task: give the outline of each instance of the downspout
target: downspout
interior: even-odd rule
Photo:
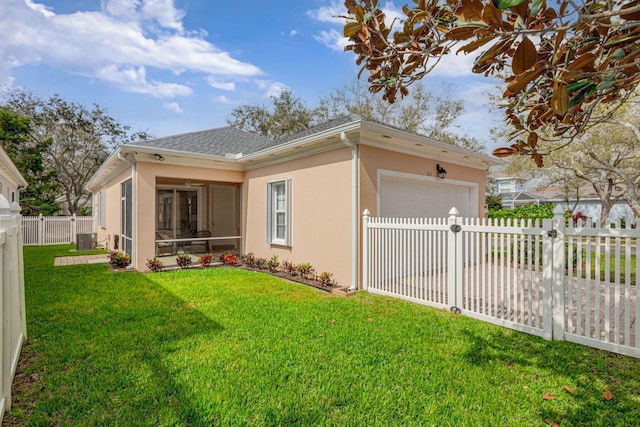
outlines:
[[[131,267],[136,266],[136,258],[135,254],[137,253],[137,238],[135,238],[137,229],[136,224],[137,220],[136,211],[136,162],[130,159],[120,151],[118,154],[118,159],[127,162],[131,164],[132,176],[132,211],[131,215],[132,219],[132,234],[131,238],[132,242]]]
[[[352,154],[352,237],[352,274],[351,285],[348,289],[348,291],[356,291],[358,287],[358,270],[359,266],[358,259],[359,233],[358,190],[358,148],[357,144],[350,140],[348,138],[345,132],[341,132],[340,137],[342,142],[346,145],[351,148]]]

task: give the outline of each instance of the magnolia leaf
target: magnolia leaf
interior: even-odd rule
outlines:
[[[519,93],[526,88],[529,83],[540,76],[544,72],[544,68],[543,64],[539,63],[531,70],[516,76],[513,81],[509,83],[507,87],[507,91],[513,94]]]
[[[525,37],[519,45],[514,54],[512,62],[512,68],[515,75],[519,75],[532,67],[536,63],[537,59],[537,51],[535,46],[529,38]]]
[[[624,49],[620,48],[617,48],[609,57],[612,59],[620,59],[624,58],[625,54],[625,53]]]
[[[493,5],[499,9],[503,10],[520,5],[521,4],[527,0],[493,0]]]
[[[547,392],[543,395],[543,399],[546,400],[555,400],[556,398],[556,397],[548,392]]]
[[[348,38],[353,36],[359,32],[362,28],[362,24],[358,22],[349,22],[345,24],[344,29],[344,37]]]
[[[541,8],[544,4],[546,0],[533,0],[531,4],[530,12],[530,16],[532,17],[536,17]]]
[[[623,19],[628,20],[640,20],[640,11],[636,11],[634,12],[622,14],[619,16]],[[638,2],[637,1],[635,2],[630,2],[624,5],[620,8],[621,11],[638,6]]]
[[[552,420],[547,418],[548,419],[544,419],[544,422],[549,425],[552,425],[554,427],[559,427],[559,424],[556,422]]]
[[[498,9],[491,3],[487,3],[484,7],[482,14],[484,20],[488,25],[493,27],[502,28],[503,24],[502,16],[502,12]]]
[[[608,401],[611,401],[613,397],[613,396],[612,392],[608,389],[606,389],[603,395],[604,399]]]
[[[534,132],[531,132],[528,137],[527,145],[532,148],[535,148],[537,144],[538,140],[538,134]]]
[[[607,78],[597,85],[596,89],[599,91],[607,89],[612,86],[616,84],[616,77],[612,75],[612,76],[607,77]]]
[[[479,38],[470,43],[467,44],[458,49],[457,53],[463,52],[463,53],[467,54],[475,50],[479,47],[493,40],[496,36],[495,35],[487,37]]]
[[[573,390],[566,385],[563,385],[563,389],[567,392],[572,395],[574,394]]]
[[[502,158],[507,157],[509,157],[517,153],[516,152],[513,148],[505,147],[501,147],[503,148],[498,148],[493,151],[492,154],[496,157]]]
[[[590,52],[584,54],[577,58],[566,67],[570,70],[581,70],[587,66],[593,63],[598,57],[594,54]]]
[[[560,85],[559,87],[555,89],[553,95],[551,99],[551,108],[557,115],[564,116],[568,110],[569,106],[569,98],[567,89],[564,85]]]
[[[484,6],[481,0],[462,0],[461,6],[456,9],[455,13],[457,18],[463,21],[468,22],[474,22],[483,23],[484,21],[482,15],[483,8]]]

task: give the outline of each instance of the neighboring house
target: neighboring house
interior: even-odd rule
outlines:
[[[94,212],[98,215],[98,240],[119,236],[120,247],[132,255],[134,268],[144,270],[147,259],[164,253],[231,250],[266,258],[277,255],[280,261],[309,262],[320,272],[328,270],[341,285],[357,285],[360,266],[359,251],[362,212],[367,209],[375,216],[408,217],[445,217],[454,205],[463,216],[477,217],[484,211],[485,173],[489,166],[500,163],[495,158],[427,138],[351,114],[289,137],[271,140],[230,127],[202,131],[126,144],[118,147],[88,182],[87,188],[94,193]],[[186,248],[188,237],[208,238],[207,246],[194,241]],[[437,166],[446,170],[446,179],[438,177]]]
[[[566,210],[571,210],[575,213],[580,212],[592,219],[598,225],[601,215],[602,205],[600,200],[590,184],[583,184],[577,193],[574,190],[573,194],[567,195],[561,188],[552,186],[532,189],[532,192],[545,200],[545,203],[552,203],[560,206]],[[621,220],[630,221],[634,221],[634,215],[629,205],[625,201],[621,200],[615,203],[610,212],[609,217],[611,221]]]
[[[60,195],[54,200],[60,207],[56,215],[64,216],[68,216],[72,214],[69,209],[69,203],[65,195]],[[85,207],[92,208],[92,201],[91,197],[82,196],[80,199],[78,204],[79,208],[77,215],[80,215],[80,211]]]
[[[26,181],[4,150],[0,147],[0,194],[4,195],[10,203],[15,202],[19,203],[19,191],[27,187],[27,183]]]
[[[499,171],[491,170],[490,175],[493,182],[490,190],[492,194],[496,194],[500,196],[502,200],[502,206],[506,208],[513,208],[533,204],[542,204],[545,200],[538,195],[532,193],[527,191],[527,181],[506,175]]]

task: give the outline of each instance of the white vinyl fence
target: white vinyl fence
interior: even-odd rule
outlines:
[[[0,194],[0,315],[2,319],[2,325],[0,334],[2,343],[0,355],[0,421],[3,417],[5,412],[11,410],[11,388],[23,342],[26,338],[26,328],[22,234],[20,208],[17,203],[9,204],[4,196]]]
[[[449,310],[549,339],[570,341],[640,358],[640,324],[635,321],[640,308],[636,283],[640,284],[640,258],[636,257],[636,243],[640,235],[640,229],[628,223],[623,227],[616,223],[607,228],[597,228],[590,222],[583,224],[566,224],[560,208],[556,208],[555,217],[538,222],[507,222],[460,218],[455,207],[448,218],[432,219],[404,219],[372,218],[366,210],[363,217],[363,287],[373,293],[392,296]]]
[[[75,243],[77,233],[93,233],[95,229],[94,222],[94,217],[90,216],[40,216],[24,216],[22,219],[24,245],[39,245],[37,246]]]

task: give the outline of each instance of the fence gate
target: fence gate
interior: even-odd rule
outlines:
[[[371,218],[366,210],[363,217],[363,285],[369,292],[402,298],[411,301],[445,309],[549,339],[567,340],[640,358],[640,325],[634,321],[640,307],[635,284],[640,282],[640,264],[634,250],[640,231],[628,224],[623,228],[617,223],[608,228],[597,228],[591,223],[566,225],[560,207],[553,218],[540,221],[491,222],[487,220],[461,218],[453,207],[448,218],[430,219],[405,219]]]

